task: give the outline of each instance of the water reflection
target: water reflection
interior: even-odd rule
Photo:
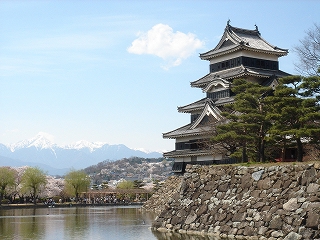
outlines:
[[[157,239],[160,240],[217,240],[221,239],[213,236],[205,235],[204,236],[200,235],[196,235],[182,234],[174,232],[163,232],[153,231],[152,229],[152,232]]]
[[[150,240],[154,240],[158,239],[152,233],[150,229],[153,220],[155,216],[152,214],[142,213],[138,207],[89,207],[79,208],[74,207],[70,208],[52,208],[28,209],[0,210],[0,240],[23,239],[43,239],[47,240],[66,239],[93,239],[97,240],[102,239],[114,239],[129,240],[133,239]]]
[[[186,240],[216,240],[216,238],[209,236],[190,235],[174,233],[162,233],[151,230],[152,222],[156,215],[152,213],[141,212],[139,207],[111,207],[55,208],[23,209],[0,210],[0,240],[22,239],[39,240],[48,240],[65,239],[70,240],[93,239],[97,240],[101,239],[116,240]]]
[[[37,209],[18,209],[17,211],[13,210],[9,210],[8,212],[0,211],[0,236],[3,235],[3,239],[34,239],[35,236],[39,235],[39,229],[40,223],[38,218],[36,217],[37,213]],[[18,217],[15,217],[15,213],[19,215]]]

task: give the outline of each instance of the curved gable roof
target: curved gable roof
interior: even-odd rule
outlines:
[[[287,49],[282,49],[275,46],[269,43],[261,37],[260,33],[258,30],[257,25],[255,30],[251,30],[233,27],[228,23],[225,29],[224,33],[217,46],[213,49],[207,52],[200,54],[200,58],[204,60],[208,60],[216,56],[223,55],[232,52],[240,50],[248,50],[260,52],[277,55],[278,57],[282,56],[287,55],[288,51]]]
[[[222,115],[221,116],[221,111],[216,107],[211,104],[213,103],[209,101],[207,102],[206,102],[203,110],[199,117],[198,116],[197,120],[184,126],[169,132],[165,133],[163,133],[163,138],[176,138],[188,136],[204,135],[207,134],[212,131],[213,125],[203,123],[203,120],[207,117],[212,117],[213,122],[219,122],[223,120],[224,119]]]
[[[203,89],[204,92],[207,92],[213,88],[218,87],[216,86],[221,86],[226,89],[228,89],[232,86],[231,85],[230,81],[225,80],[221,78],[219,78],[216,80],[211,82],[204,88]]]

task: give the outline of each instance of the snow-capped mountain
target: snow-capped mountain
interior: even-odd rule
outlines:
[[[35,147],[38,149],[51,149],[56,146],[53,142],[52,139],[52,137],[48,134],[41,132],[36,135],[36,136],[32,138],[27,140],[23,140],[13,144],[8,145],[8,148],[13,152],[19,149],[24,148]]]
[[[82,141],[77,141],[76,143],[64,146],[64,148],[69,149],[78,149],[88,148],[92,152],[97,149],[101,148],[102,146],[106,144],[107,143],[101,142],[91,142],[84,140],[80,140]]]
[[[53,137],[45,133],[40,133],[33,138],[8,145],[0,144],[0,166],[17,166],[30,165],[47,166],[45,170],[49,172],[49,174],[55,174],[52,169],[68,169],[72,168],[77,169],[81,169],[98,163],[105,160],[110,160],[112,161],[135,156],[146,158],[157,158],[162,156],[162,154],[158,152],[150,152],[148,153],[138,150],[131,149],[122,144],[115,145],[111,145],[101,142],[90,142],[83,140],[77,142],[66,146],[59,146],[53,142]]]

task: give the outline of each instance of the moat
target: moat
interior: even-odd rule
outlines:
[[[140,206],[100,206],[98,207],[82,207],[60,208],[25,208],[0,210],[0,239],[5,240],[19,239],[46,240],[66,239],[68,240],[75,239],[79,240],[84,239],[93,239],[97,240],[101,239],[118,240],[165,240],[185,239],[207,240],[207,237],[193,236],[185,236],[169,235],[165,233],[153,232],[150,228],[155,215],[151,213],[140,212]]]

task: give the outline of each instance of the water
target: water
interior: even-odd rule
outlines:
[[[213,238],[175,234],[168,234],[153,232],[150,228],[155,215],[151,213],[144,213],[139,210],[139,207],[111,207],[53,208],[20,209],[0,210],[0,240],[60,240],[64,239],[71,240],[75,239],[80,240],[84,239],[89,240],[143,240],[174,240],[181,239],[200,240],[215,239]]]

